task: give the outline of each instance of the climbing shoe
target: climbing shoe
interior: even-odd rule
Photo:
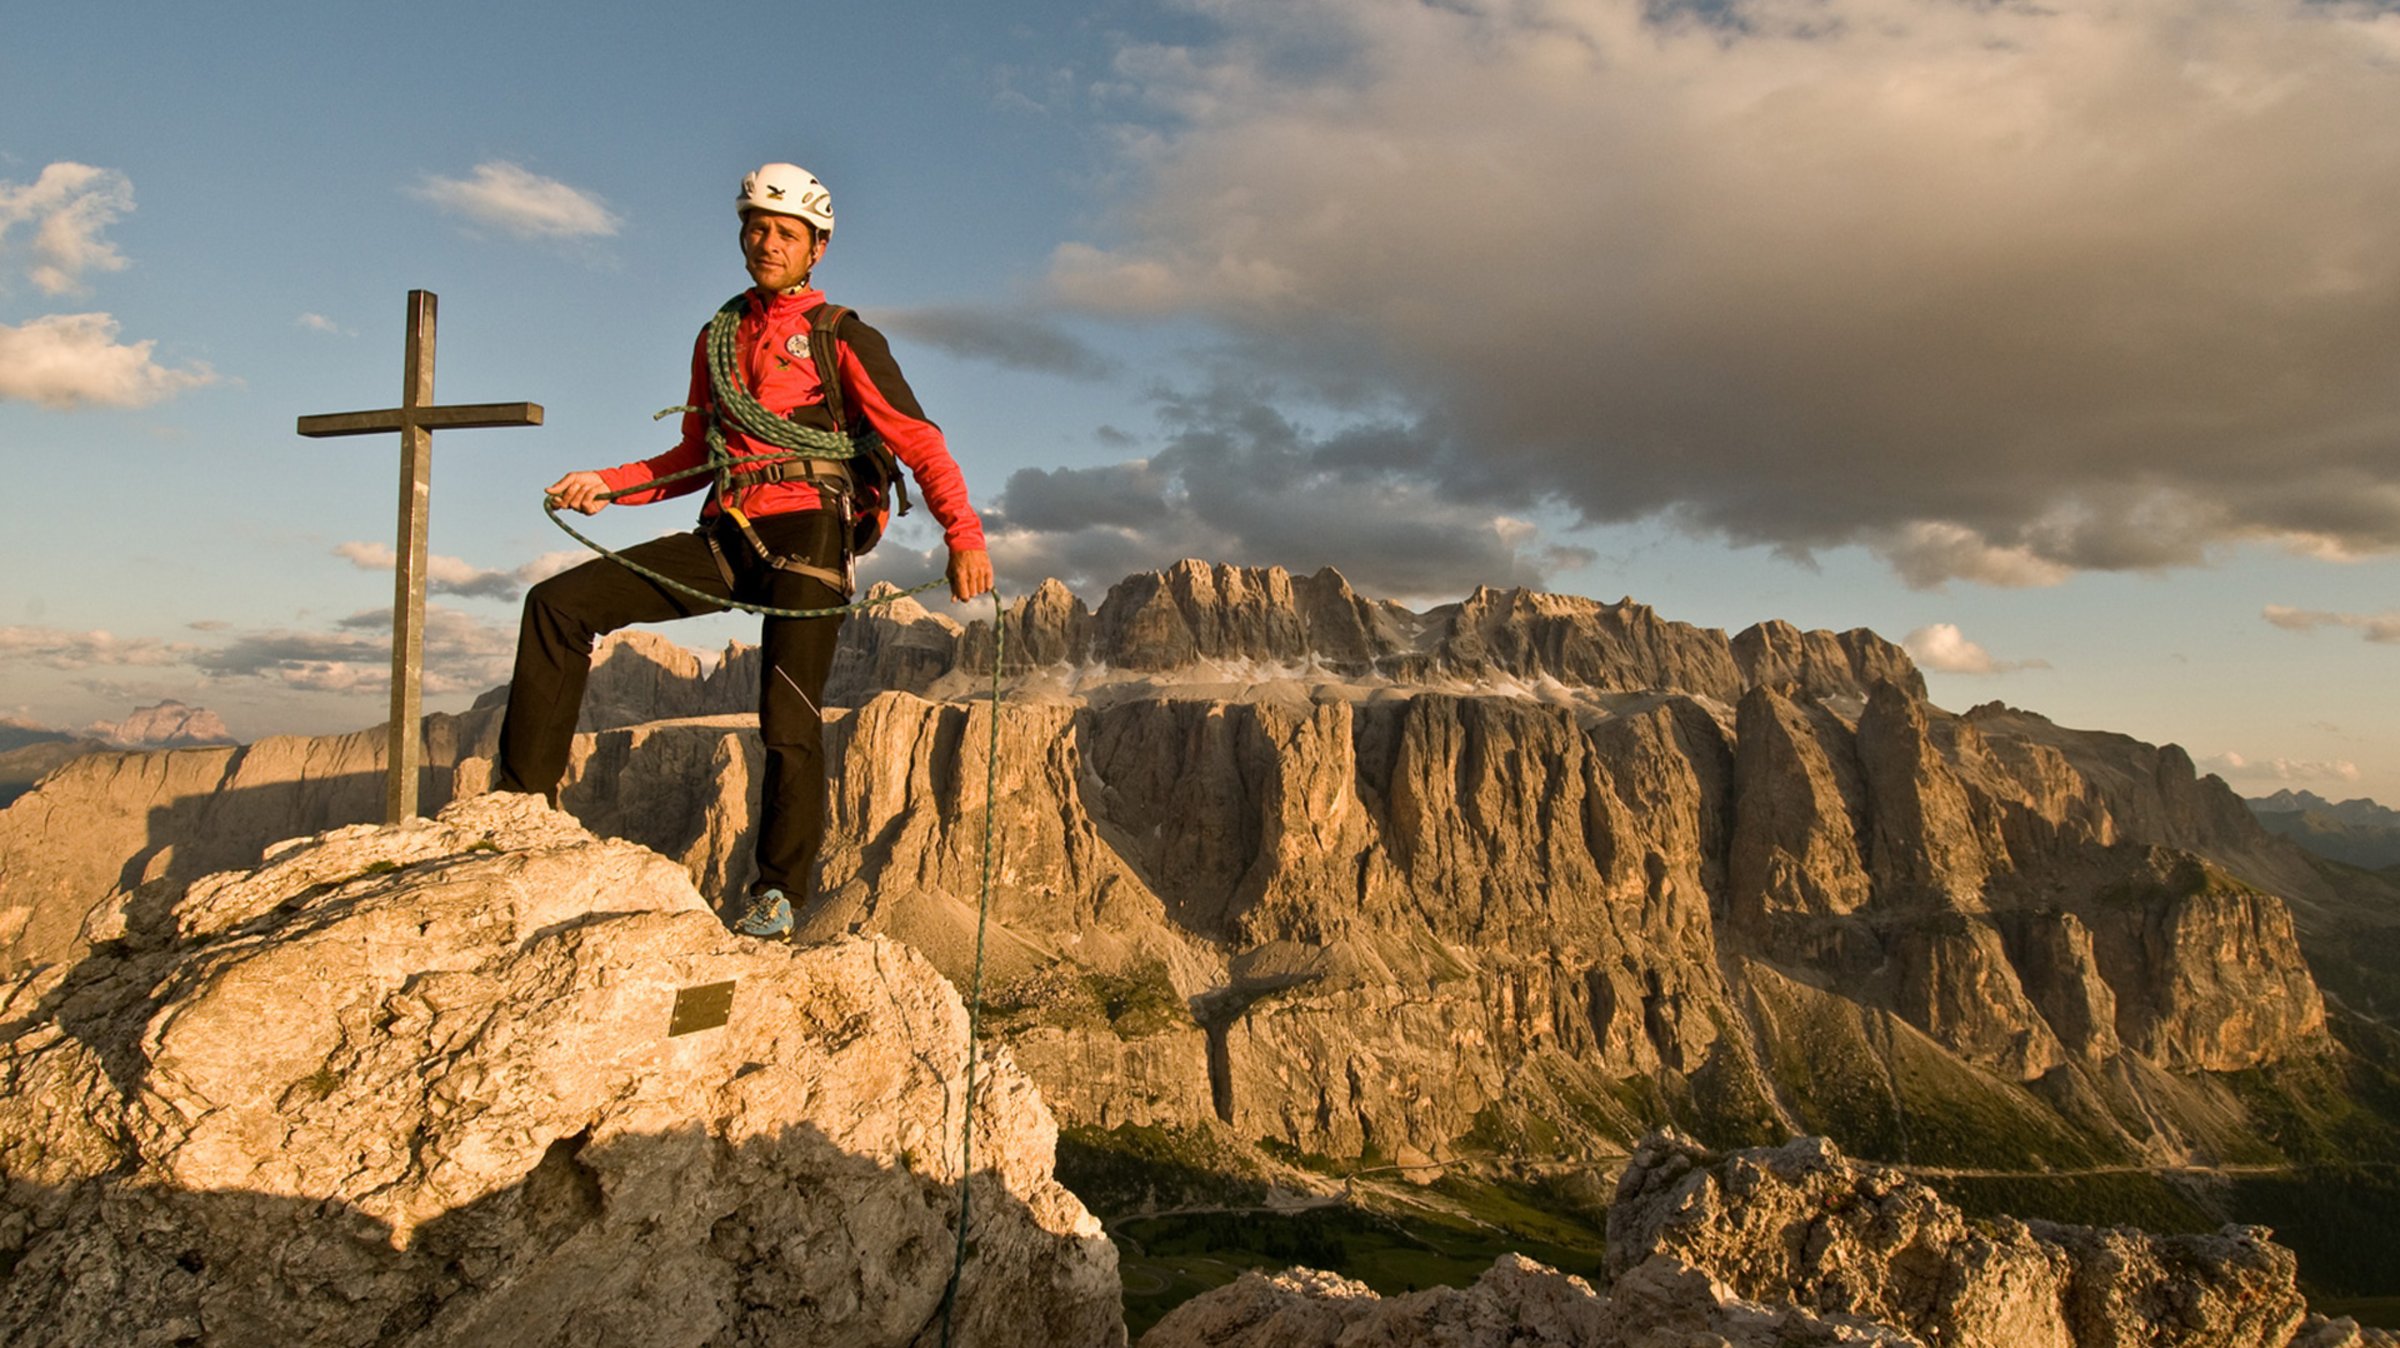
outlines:
[[[793,906],[781,889],[769,888],[752,895],[747,911],[732,925],[736,933],[763,939],[789,940],[793,937],[795,926]]]

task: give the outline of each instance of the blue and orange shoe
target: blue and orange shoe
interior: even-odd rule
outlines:
[[[796,932],[793,906],[782,890],[770,887],[752,894],[747,910],[733,924],[732,929],[737,933],[762,939],[790,941]]]

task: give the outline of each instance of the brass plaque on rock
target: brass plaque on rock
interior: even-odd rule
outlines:
[[[728,1023],[735,981],[728,981],[682,988],[676,992],[668,1033],[672,1037],[723,1026]]]

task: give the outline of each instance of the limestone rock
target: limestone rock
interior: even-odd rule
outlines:
[[[1505,1255],[1469,1289],[1438,1288],[1386,1300],[1361,1283],[1306,1268],[1271,1275],[1253,1271],[1174,1310],[1141,1339],[1142,1348],[1297,1348],[1301,1345],[1353,1348],[1520,1346],[1524,1348],[1579,1348],[1606,1343],[1602,1302],[1582,1279],[1566,1276],[1518,1255]]]
[[[1892,683],[1919,701],[1927,696],[1922,675],[1902,648],[1863,628],[1837,634],[1824,631],[1802,632],[1788,623],[1776,619],[1754,625],[1733,637],[1730,650],[1749,686],[1790,686],[1811,697],[1826,698],[1870,690],[1880,683]]]
[[[2007,865],[2006,851],[1993,812],[1974,803],[1930,733],[1925,706],[1888,683],[1874,689],[1857,723],[1857,750],[1872,824],[1866,848],[1881,908],[1931,907],[1958,912],[1980,912],[1986,905],[1984,895],[1994,873]]]
[[[149,883],[179,887],[211,871],[256,864],[264,847],[279,839],[379,818],[383,811],[385,737],[380,728],[337,736],[274,736],[241,747],[91,754],[69,761],[0,815],[0,970],[75,960],[87,949],[85,926],[95,920],[105,926],[130,895]],[[420,747],[426,765],[420,788],[426,808],[438,808],[452,798],[453,766],[469,752],[488,753],[498,716],[489,711],[426,717]]]
[[[1761,625],[1733,641],[1634,605],[1494,589],[1422,615],[1358,596],[1340,577],[1187,563],[1122,582],[1096,612],[1049,584],[1007,612],[1007,696],[985,695],[994,629],[899,600],[846,623],[828,728],[832,807],[811,934],[881,933],[962,978],[972,963],[987,805],[998,852],[990,893],[993,985],[1037,990],[1006,1025],[1053,1103],[1076,1123],[1220,1123],[1306,1151],[1450,1159],[1496,1145],[1563,1158],[1610,1156],[1662,1120],[1730,1145],[1822,1130],[1875,1154],[1931,1165],[2195,1158],[2265,1141],[2223,1073],[2314,1059],[2344,1065],[2301,945],[2323,883],[2178,752],[1988,707],[1957,717],[1923,702],[1905,657],[1875,637]],[[138,923],[149,891],[255,861],[272,840],[379,814],[379,735],[71,764],[0,817],[0,938],[19,965],[67,962]],[[759,767],[755,651],[732,647],[714,665],[636,632],[602,648],[588,709],[605,722],[577,740],[561,800],[588,827],[666,855],[711,899],[746,887]],[[497,707],[428,722],[428,802],[485,785]],[[1139,987],[1153,1015],[1087,1014],[1091,987]]]
[[[1789,681],[1814,695],[1862,698],[1880,680],[1923,696],[1922,678],[1903,651],[1868,632],[1799,632],[1783,623],[1746,631],[1738,649],[1719,632],[1668,621],[1630,600],[1609,606],[1576,597],[1491,589],[1421,615],[1361,596],[1331,567],[1301,578],[1278,568],[1244,568],[1187,560],[1165,570],[1125,577],[1091,613],[1054,581],[1046,581],[1008,614],[1010,672],[1078,665],[1151,677],[1204,670],[1284,671],[1405,683],[1507,681],[1607,691],[1658,689],[1733,702],[1747,685]],[[949,645],[955,659],[945,676],[930,653],[913,680],[876,686],[920,693],[946,692],[989,666],[990,626],[978,620]],[[861,614],[859,644],[881,648],[886,624],[916,622],[901,608]],[[928,635],[927,652],[945,643]]]
[[[7,1038],[0,1052],[0,1248],[12,1274],[0,1288],[0,1335],[15,1343],[708,1344],[767,1341],[910,1345],[935,1342],[958,1214],[967,1022],[956,993],[908,948],[873,938],[799,949],[731,937],[672,862],[626,842],[602,842],[532,798],[485,796],[400,827],[357,826],[280,846],[257,871],[216,875],[180,893],[145,890],[113,942],[0,989]],[[1030,1085],[1002,1049],[981,1063],[975,1099],[972,1256],[962,1288],[957,1334],[966,1343],[1122,1343],[1113,1252],[1089,1215],[1050,1175],[1055,1128]],[[679,990],[732,983],[723,1024],[675,1034]]]
[[[960,661],[961,627],[955,620],[932,612],[915,599],[903,597],[845,621],[825,695],[829,706],[855,706],[886,690],[928,695],[950,673],[970,675],[984,666]],[[735,691],[746,695],[741,705],[722,709],[755,713],[762,658],[756,648],[745,648],[727,662]],[[886,591],[891,587],[879,586],[871,594]]]
[[[2364,1327],[2350,1317],[2328,1317],[2312,1313],[2293,1340],[2291,1348],[2400,1348],[2400,1333],[2380,1328]]]
[[[1743,1299],[1875,1322],[1947,1348],[2168,1348],[2284,1348],[2305,1315],[2293,1257],[2255,1228],[2229,1228],[2214,1236],[2171,1236],[2009,1221],[1970,1223],[1921,1183],[1886,1168],[1853,1163],[1821,1138],[1719,1157],[1673,1135],[1646,1138],[1623,1175],[1608,1221],[1609,1267],[1618,1280],[1643,1263],[1666,1261],[1698,1270]]]
[[[1797,1345],[1884,1345],[1895,1348],[2290,1348],[2373,1342],[2348,1322],[2306,1317],[2291,1256],[2254,1227],[2183,1237],[2007,1221],[1968,1222],[1924,1186],[1890,1170],[1854,1164],[1820,1138],[1718,1156],[1664,1133],[1645,1139],[1626,1169],[1610,1214],[1607,1290],[1516,1256],[1504,1256],[1472,1286],[1383,1299],[1361,1284],[1311,1270],[1251,1274],[1182,1305],[1144,1336],[1141,1348],[1445,1348],[1509,1344],[1593,1348],[1793,1348]]]
[[[1866,789],[1848,729],[1817,704],[1796,702],[1763,686],[1743,696],[1737,717],[1734,802],[1736,819],[1729,881],[1735,921],[1758,932],[1764,949],[1789,949],[1776,932],[1807,930],[1775,919],[1781,914],[1842,917],[1865,909],[1872,896],[1859,830],[1867,811]]]

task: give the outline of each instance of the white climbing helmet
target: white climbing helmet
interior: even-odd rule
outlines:
[[[804,219],[828,237],[833,230],[835,221],[828,189],[813,175],[796,165],[781,162],[766,164],[743,178],[737,198],[737,214],[757,210]]]

